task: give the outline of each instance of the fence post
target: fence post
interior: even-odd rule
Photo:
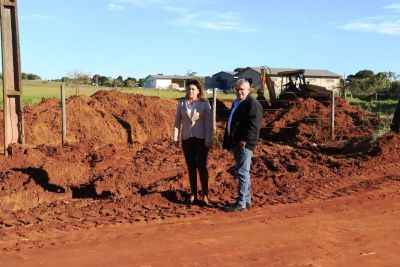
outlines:
[[[335,116],[335,94],[333,90],[332,89],[331,106],[331,137],[333,142],[335,139],[335,120],[334,122]]]
[[[66,113],[65,96],[65,89],[64,84],[61,84],[60,88],[61,92],[61,113],[62,131],[62,146],[64,146],[66,141]]]
[[[213,111],[212,115],[213,123],[213,133],[215,136],[216,132],[216,127],[217,129],[216,124],[216,99],[217,95],[216,88],[213,88]]]

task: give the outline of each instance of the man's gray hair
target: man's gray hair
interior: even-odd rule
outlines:
[[[237,86],[243,85],[249,89],[250,87],[250,83],[245,79],[241,79],[237,80],[235,84],[235,89],[236,87]]]

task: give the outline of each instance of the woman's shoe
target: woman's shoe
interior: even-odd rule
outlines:
[[[184,201],[185,204],[189,205],[193,204],[195,200],[195,196],[194,194],[190,194],[189,197],[187,197]]]
[[[202,195],[201,200],[204,206],[209,206],[210,204],[209,200],[207,195]]]

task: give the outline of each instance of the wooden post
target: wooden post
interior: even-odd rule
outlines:
[[[22,98],[22,81],[20,59],[20,52],[18,26],[17,5],[16,0],[1,0],[0,14],[1,20],[1,26],[2,63],[3,77],[3,100],[4,122],[4,155],[8,155],[7,149],[10,144],[15,143],[25,144],[24,128]]]
[[[334,91],[332,91],[331,104],[331,120],[330,118],[331,124],[331,136],[333,142],[335,139],[335,108],[335,95]]]
[[[66,113],[65,96],[65,89],[64,84],[61,84],[60,88],[61,92],[61,113],[62,131],[62,146],[64,146],[66,142]]]
[[[217,95],[216,88],[213,88],[213,108],[212,112],[213,111],[212,115],[213,123],[213,134],[216,135],[216,127],[217,129],[216,124],[216,99]]]

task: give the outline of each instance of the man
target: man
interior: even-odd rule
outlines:
[[[250,190],[250,167],[252,154],[258,141],[263,110],[261,104],[250,95],[250,83],[244,79],[240,79],[235,83],[236,98],[233,103],[232,107],[226,128],[224,139],[223,148],[227,149],[232,151],[236,162],[236,171],[239,182],[238,187],[238,195],[234,204],[226,207],[225,209],[227,212],[242,211],[247,210],[250,206],[251,201]]]
[[[393,117],[392,123],[391,123],[390,127],[393,132],[400,133],[400,98],[399,101]]]

